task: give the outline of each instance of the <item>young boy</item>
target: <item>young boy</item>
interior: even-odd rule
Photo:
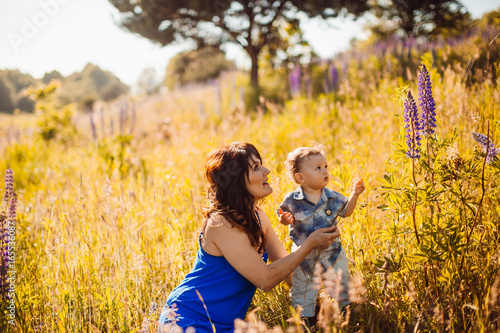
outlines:
[[[278,210],[278,216],[280,223],[290,226],[290,237],[294,243],[292,248],[293,252],[314,230],[336,224],[338,216],[346,218],[351,215],[355,208],[359,196],[365,189],[362,178],[355,181],[351,195],[348,199],[341,194],[326,188],[329,181],[329,173],[327,169],[327,163],[322,146],[297,148],[289,154],[285,164],[287,172],[292,179],[299,185],[297,189],[287,195]],[[301,314],[302,317],[315,317],[316,302],[318,294],[318,287],[313,285],[313,276],[316,264],[320,263],[324,271],[333,266],[335,271],[342,270],[341,292],[337,299],[341,308],[349,304],[348,291],[348,283],[350,276],[347,258],[338,238],[327,250],[315,250],[308,256],[292,274],[292,285],[290,291],[291,302],[294,307],[301,306],[303,310]],[[315,319],[308,318],[310,322]]]

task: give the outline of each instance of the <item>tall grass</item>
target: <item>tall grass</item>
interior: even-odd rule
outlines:
[[[117,129],[119,113],[116,106],[106,105],[102,114],[95,113],[93,119],[98,135],[95,139],[87,115],[75,117],[78,134],[68,141],[42,139],[36,127],[32,136],[22,136],[5,145],[0,161],[0,173],[12,168],[18,197],[16,315],[16,327],[1,322],[2,331],[71,332],[133,332],[155,330],[159,312],[168,294],[189,271],[198,247],[198,234],[202,221],[201,208],[205,202],[203,171],[204,156],[214,147],[234,141],[252,142],[259,150],[269,170],[274,192],[261,203],[282,241],[290,248],[287,229],[279,224],[273,213],[283,198],[294,186],[285,176],[283,163],[289,150],[315,142],[324,144],[334,178],[329,187],[348,195],[351,181],[358,173],[368,186],[354,214],[343,223],[341,240],[347,252],[352,272],[359,277],[365,293],[349,312],[350,319],[332,320],[321,327],[336,331],[493,331],[499,327],[498,274],[498,227],[500,223],[498,162],[484,165],[480,149],[475,148],[470,132],[488,133],[495,143],[500,144],[499,108],[499,82],[488,81],[468,87],[455,70],[431,71],[438,123],[432,151],[428,153],[433,165],[418,165],[419,188],[417,198],[416,225],[423,241],[417,243],[411,217],[411,205],[415,188],[410,179],[410,163],[405,156],[403,119],[396,89],[402,82],[395,79],[382,79],[375,83],[362,80],[364,68],[360,68],[346,81],[340,82],[339,92],[312,99],[297,97],[280,107],[270,104],[265,112],[248,113],[228,107],[234,104],[233,78],[221,79],[222,102],[211,86],[191,88],[136,102],[136,123],[121,134]],[[238,326],[243,331],[262,321],[268,327],[299,328],[297,314],[289,308],[288,287],[282,284],[269,293],[258,292],[252,304],[252,317]],[[15,118],[10,118],[0,133],[14,126]],[[455,160],[446,153],[453,146],[456,150]],[[416,79],[405,83],[416,92]]]

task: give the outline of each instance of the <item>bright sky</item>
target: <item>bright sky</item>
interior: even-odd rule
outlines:
[[[44,73],[56,70],[65,76],[77,71],[81,71],[86,64],[90,62],[117,75],[125,84],[134,85],[141,71],[152,66],[162,78],[169,59],[178,52],[188,49],[189,45],[172,45],[164,47],[155,44],[144,38],[121,29],[114,22],[118,16],[117,10],[105,0],[0,0],[0,69],[17,69],[38,78],[42,77]],[[339,19],[332,22],[330,26],[322,22],[315,20],[303,25],[304,35],[317,53],[324,58],[329,58],[348,47],[350,40],[354,37],[363,38],[363,33],[359,23],[354,23],[348,20]],[[480,17],[483,13],[500,7],[500,0],[462,0],[474,17]],[[248,59],[236,45],[228,48],[228,56],[242,66],[248,65]]]

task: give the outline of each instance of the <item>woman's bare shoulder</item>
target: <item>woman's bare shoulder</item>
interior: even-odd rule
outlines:
[[[201,244],[204,250],[208,253],[215,256],[222,256],[223,254],[220,247],[232,242],[241,237],[243,232],[238,228],[233,227],[226,217],[221,214],[213,214],[207,218],[203,233],[201,240]]]
[[[230,221],[231,220],[227,217],[220,213],[213,213],[207,218],[206,225],[208,228],[217,229],[224,226],[231,229],[239,230],[241,228],[237,228],[237,225],[236,225]]]

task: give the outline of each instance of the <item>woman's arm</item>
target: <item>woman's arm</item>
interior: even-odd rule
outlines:
[[[328,248],[339,235],[338,230],[334,226],[317,230],[311,234],[295,252],[288,254],[282,245],[278,245],[279,240],[273,230],[269,220],[261,210],[258,214],[261,218],[263,229],[268,240],[267,246],[271,259],[276,259],[269,266],[263,262],[262,257],[252,245],[246,233],[237,227],[232,227],[227,220],[222,217],[218,217],[209,222],[206,229],[203,244],[212,249],[209,253],[216,255],[217,252],[224,256],[229,263],[242,275],[257,287],[265,291],[269,291],[275,286],[288,277],[293,271],[312,250],[316,248]]]
[[[270,261],[274,262],[288,255],[289,254],[280,240],[276,234],[268,217],[264,212],[258,209],[259,216],[267,242],[266,247],[269,257]],[[292,277],[290,273],[284,280],[290,287],[292,284]]]

